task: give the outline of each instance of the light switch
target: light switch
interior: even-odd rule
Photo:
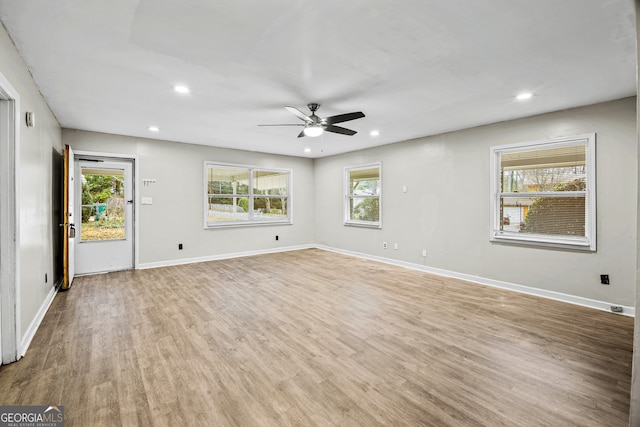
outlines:
[[[141,204],[144,205],[152,205],[152,198],[150,197],[142,197],[141,200]]]

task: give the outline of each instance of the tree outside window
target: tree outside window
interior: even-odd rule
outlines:
[[[291,223],[290,200],[290,184],[291,170],[268,169],[239,165],[218,164],[211,162],[205,162],[205,172],[207,179],[207,192],[205,196],[205,227],[213,227],[231,225],[247,225],[277,223]]]
[[[381,208],[380,204],[381,194],[381,163],[367,165],[350,167],[345,168],[345,225],[355,225],[381,228]]]

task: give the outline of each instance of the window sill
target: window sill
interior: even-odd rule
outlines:
[[[590,242],[586,239],[556,238],[545,236],[538,236],[528,235],[524,236],[520,235],[509,235],[499,234],[495,233],[490,239],[491,242],[511,245],[536,247],[554,249],[560,249],[587,252],[596,252],[596,247],[595,242]]]
[[[293,225],[293,220],[286,220],[284,221],[264,221],[242,222],[222,223],[218,224],[214,223],[209,223],[205,224],[204,228],[209,230],[218,229],[228,228],[245,227],[268,226],[287,225]]]
[[[350,226],[364,228],[380,229],[382,228],[381,223],[369,223],[359,222],[347,221],[342,225],[346,226]]]

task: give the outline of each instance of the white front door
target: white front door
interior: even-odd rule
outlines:
[[[75,256],[75,271],[77,275],[132,269],[134,266],[133,195],[132,161],[107,159],[103,161],[93,160],[77,160],[76,165],[76,209],[79,215],[76,223]]]

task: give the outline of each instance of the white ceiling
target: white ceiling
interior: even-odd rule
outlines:
[[[420,0],[386,1],[382,0],[318,1],[305,0],[233,1],[194,0],[0,0],[0,17],[24,59],[42,93],[62,127],[306,157],[323,156],[547,112],[636,95],[636,45],[634,0]],[[308,102],[320,102],[320,117],[362,110],[367,117],[340,125],[359,131],[354,137],[326,133],[318,138],[297,138],[300,127],[257,127],[261,124],[301,122],[283,108],[287,104],[305,111]],[[192,92],[183,96],[172,91],[175,84],[186,84]],[[533,91],[534,97],[527,102],[513,100],[522,91]],[[149,125],[160,126],[160,133],[150,133]],[[377,138],[368,134],[373,128],[381,132]]]

